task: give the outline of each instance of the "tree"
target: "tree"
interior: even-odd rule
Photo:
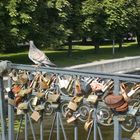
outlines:
[[[111,39],[116,40],[119,44],[119,48],[123,47],[122,46],[123,35],[127,33],[129,29],[128,29],[130,22],[129,16],[129,12],[127,8],[128,4],[126,1],[127,0],[105,0],[104,2],[104,6],[105,12],[107,16],[106,25],[107,23],[107,32],[108,32],[107,34]]]
[[[92,38],[95,48],[95,52],[97,53],[99,49],[100,43],[102,39],[103,38],[104,38],[106,31],[106,15],[104,9],[103,0],[97,1],[99,0],[87,0],[83,2],[83,5],[82,12],[85,19],[85,21],[83,23],[83,28],[86,34],[91,38]]]
[[[130,23],[129,27],[132,31],[136,33],[137,37],[138,47],[140,47],[140,0],[129,0],[128,2],[129,6],[128,11],[129,9],[129,15],[128,15],[130,18]]]

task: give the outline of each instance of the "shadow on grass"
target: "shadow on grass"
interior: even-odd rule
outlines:
[[[113,56],[112,52],[112,48],[110,47],[107,48],[107,47],[100,48],[98,53],[95,53],[94,47],[91,49],[83,50],[79,48],[80,49],[74,48],[72,52],[72,56],[70,57],[67,56],[67,49],[63,49],[58,51],[51,52],[46,54],[50,59],[53,62],[59,67],[63,67],[75,65],[80,64],[88,63],[90,62],[103,60],[110,59],[120,58],[130,56],[136,56],[140,55],[140,48],[137,48],[136,45],[131,45],[128,47],[124,47],[120,50],[117,48],[115,48],[115,53]],[[14,54],[16,55],[8,56],[4,56],[0,57],[1,60],[8,60],[14,63],[28,64],[32,64],[34,63],[30,60],[29,59],[27,54]]]

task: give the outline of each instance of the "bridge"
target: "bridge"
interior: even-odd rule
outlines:
[[[102,135],[100,127],[102,125],[106,127],[113,126],[114,128],[114,140],[122,140],[122,129],[128,132],[132,132],[138,126],[137,117],[139,117],[139,92],[140,76],[125,74],[112,74],[100,72],[95,72],[58,68],[35,67],[30,65],[16,64],[10,62],[6,62],[4,67],[0,68],[8,71],[8,87],[6,90],[9,96],[8,101],[8,123],[6,120],[5,103],[4,96],[5,92],[3,84],[3,75],[1,75],[0,80],[0,105],[1,125],[2,129],[1,134],[2,140],[18,140],[21,129],[21,125],[24,120],[24,134],[23,136],[25,140],[29,140],[29,127],[30,125],[33,140],[37,140],[34,127],[35,121],[39,122],[40,130],[40,140],[44,140],[44,124],[43,122],[46,117],[44,117],[44,114],[53,115],[52,124],[48,140],[51,140],[53,133],[55,125],[56,127],[56,140],[60,140],[60,135],[63,135],[63,139],[66,140],[70,137],[66,134],[62,119],[65,116],[67,123],[72,123],[74,132],[73,137],[74,140],[78,140],[80,134],[78,131],[78,121],[82,121],[87,132],[87,140],[89,140],[91,135],[93,140],[97,140],[99,134],[100,140],[106,139]],[[118,97],[122,97],[120,101],[128,105],[125,110],[117,110],[113,103],[113,107],[106,104],[106,97],[109,97],[110,93],[114,98]],[[19,114],[20,118],[20,125],[16,135],[15,130],[15,120]],[[92,84],[91,88],[92,92],[87,91],[91,82]],[[125,85],[125,87],[132,87],[130,88],[126,89],[121,85]],[[48,84],[43,85],[43,81]],[[130,128],[125,127],[130,125]],[[125,90],[125,92],[127,94],[123,94]],[[97,86],[95,89],[95,85]]]

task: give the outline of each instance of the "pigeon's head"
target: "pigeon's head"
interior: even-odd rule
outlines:
[[[34,44],[32,40],[30,40],[29,43],[29,45],[33,45]]]

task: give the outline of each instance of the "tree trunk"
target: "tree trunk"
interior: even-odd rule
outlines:
[[[95,53],[98,53],[99,51],[99,43],[97,41],[94,46],[95,46]]]
[[[140,33],[136,33],[137,39],[137,44],[140,49]]]
[[[72,40],[70,36],[68,39],[68,57],[71,57],[72,55]]]
[[[123,49],[122,48],[122,42],[123,44],[122,38],[119,38],[118,41],[119,46],[119,50]]]
[[[95,53],[98,53],[99,51],[100,43],[100,39],[98,39],[92,38],[92,41],[94,45],[95,49]]]
[[[82,37],[82,43],[84,46],[87,42],[87,38],[86,37]]]

